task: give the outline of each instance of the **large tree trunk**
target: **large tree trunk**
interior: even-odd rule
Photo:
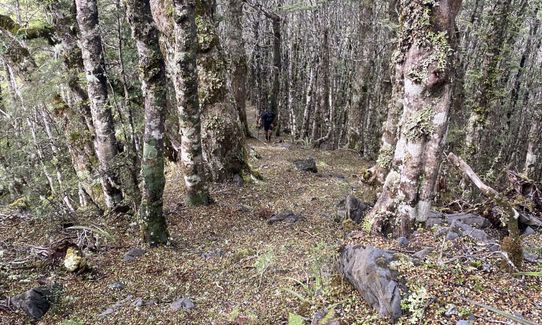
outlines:
[[[163,214],[163,192],[165,184],[164,165],[164,128],[166,97],[166,87],[165,64],[160,51],[159,34],[151,15],[149,0],[125,0],[127,7],[127,17],[132,29],[132,35],[136,42],[139,59],[139,68],[142,92],[144,97],[145,115],[145,127],[143,145],[143,153],[141,165],[142,185],[142,197],[140,208],[141,229],[144,241],[152,245],[167,243],[169,237],[165,218]]]
[[[197,60],[198,66],[200,103],[202,107],[202,137],[203,155],[207,168],[212,180],[217,181],[223,181],[229,179],[236,174],[240,174],[247,167],[244,146],[244,135],[238,118],[238,114],[234,104],[234,99],[230,96],[226,86],[226,62],[220,44],[214,16],[216,8],[215,0],[196,0],[196,15],[198,38],[198,53]]]
[[[452,89],[450,69],[453,57],[452,52],[455,42],[455,19],[462,0],[441,0],[436,2],[413,1],[402,1],[401,5],[403,21],[400,50],[404,60],[402,66],[404,73],[404,89],[403,94],[404,106],[401,122],[401,132],[395,151],[394,163],[386,178],[383,191],[375,206],[368,216],[365,225],[366,229],[381,233],[393,233],[397,235],[408,235],[414,221],[424,221],[429,213],[434,194],[434,188],[441,158],[441,152],[447,128]]]
[[[184,178],[187,191],[186,201],[188,205],[196,205],[207,204],[211,202],[204,173],[201,137],[201,115],[198,94],[198,77],[196,69],[196,61],[197,47],[195,13],[195,1],[177,0],[174,2],[175,8],[175,24],[174,28],[175,40],[175,64],[173,76],[180,119],[181,145],[181,159],[184,169]]]
[[[86,74],[89,99],[91,106],[92,119],[96,135],[95,143],[99,166],[101,181],[106,203],[110,209],[121,203],[123,199],[119,181],[118,172],[114,167],[114,160],[118,153],[111,109],[108,103],[108,98],[107,83],[103,65],[104,61],[102,50],[102,46],[101,37],[98,28],[98,13],[96,0],[76,0],[77,20],[81,35],[80,44]]]
[[[246,105],[246,87],[248,67],[247,66],[247,57],[245,51],[245,46],[242,33],[243,1],[239,0],[229,0],[225,6],[226,26],[226,33],[227,39],[226,46],[229,53],[231,68],[231,87],[235,100],[237,109],[245,136],[250,137],[250,133],[247,120]]]

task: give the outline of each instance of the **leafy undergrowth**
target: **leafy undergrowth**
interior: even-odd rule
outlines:
[[[59,283],[63,285],[58,301],[41,321],[46,324],[277,324],[309,322],[317,312],[339,320],[344,324],[387,324],[377,314],[337,272],[336,263],[340,248],[347,243],[370,245],[391,249],[409,255],[425,247],[435,248],[425,261],[414,264],[406,262],[400,268],[413,295],[403,305],[408,314],[401,319],[402,323],[455,324],[456,320],[474,318],[477,324],[508,321],[504,317],[474,304],[481,303],[535,322],[542,322],[541,278],[510,275],[502,266],[498,256],[464,239],[444,243],[430,230],[419,230],[406,247],[399,247],[395,240],[369,236],[351,226],[336,221],[336,204],[350,192],[367,201],[374,200],[375,193],[359,182],[363,164],[355,153],[347,151],[316,151],[286,143],[267,144],[253,139],[249,143],[263,158],[251,161],[266,180],[248,184],[241,188],[234,184],[214,185],[211,191],[216,203],[208,207],[186,208],[183,203],[182,175],[176,166],[168,166],[165,205],[172,242],[170,246],[146,250],[145,255],[130,262],[124,262],[122,257],[131,248],[140,246],[136,223],[125,216],[111,217],[107,221],[80,217],[70,222],[76,225],[99,224],[103,231],[90,228],[66,230],[61,220],[44,220],[37,217],[0,218],[0,296],[11,296],[43,283]],[[90,270],[80,274],[68,274],[59,265],[39,261],[39,247],[49,247],[51,242],[73,233],[88,235],[102,233],[103,240],[95,252],[86,252]],[[265,219],[270,213],[290,210],[303,217],[299,222],[268,225]],[[319,174],[303,173],[296,170],[291,162],[309,157],[316,158]],[[190,297],[197,307],[189,311],[172,311],[169,304],[181,297]],[[523,238],[526,249],[539,253],[542,240],[539,234]],[[26,323],[24,315],[0,313],[1,324]],[[118,301],[126,301],[108,315],[99,316]],[[525,264],[525,271],[540,271],[540,265]],[[109,286],[118,281],[124,284],[123,289],[113,289]],[[131,305],[138,297],[147,303]],[[454,304],[457,311],[445,316]]]

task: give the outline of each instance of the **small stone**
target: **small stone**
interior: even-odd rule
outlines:
[[[123,260],[125,262],[130,262],[141,256],[142,256],[145,254],[145,250],[144,250],[140,248],[132,248],[124,255]]]
[[[446,240],[449,241],[453,241],[460,237],[459,234],[456,233],[452,231],[449,231],[446,236]]]
[[[309,172],[316,173],[318,172],[314,158],[307,158],[309,159],[302,160],[298,160],[294,161],[294,164],[298,170],[303,171]]]
[[[233,177],[233,183],[238,187],[243,187],[244,183],[243,179],[242,178],[239,174],[235,174]]]
[[[446,317],[450,317],[454,315],[458,315],[459,314],[457,308],[454,304],[449,304],[447,307],[447,312],[446,310],[445,315]]]
[[[450,230],[450,228],[448,227],[442,227],[438,226],[440,227],[436,230],[435,235],[435,236],[440,237],[446,235]]]
[[[419,259],[425,259],[433,250],[434,249],[427,247],[429,248],[425,248],[413,254],[413,256]]]
[[[525,261],[532,263],[538,263],[539,259],[539,257],[535,254],[529,254],[531,253],[524,252],[523,256]]]
[[[51,296],[51,292],[48,288],[44,287],[37,287],[39,288],[34,288],[27,291],[26,292],[11,298],[11,304],[18,309],[22,309],[28,316],[36,320],[41,319],[50,307],[49,297]]]
[[[456,325],[469,325],[470,323],[469,321],[465,320],[460,320],[456,322]]]
[[[144,302],[142,298],[136,298],[131,304],[132,307],[142,307],[144,304]]]
[[[397,240],[398,245],[402,247],[407,246],[409,244],[409,240],[405,237],[399,237]]]
[[[535,234],[535,230],[529,226],[524,230],[524,231],[522,235],[525,236],[529,236]]]
[[[121,290],[125,288],[125,286],[122,282],[118,281],[116,281],[109,285],[109,288],[115,290]]]
[[[271,225],[277,222],[284,221],[291,223],[297,222],[300,218],[300,216],[295,214],[291,211],[287,210],[288,211],[280,212],[282,213],[272,215],[271,218],[268,219],[267,223]]]
[[[175,312],[180,310],[181,309],[187,311],[192,309],[195,308],[195,305],[190,298],[182,298],[170,304],[170,309]]]

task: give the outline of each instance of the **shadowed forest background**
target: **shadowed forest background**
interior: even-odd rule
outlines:
[[[371,1],[335,0],[0,0],[0,324],[23,324],[34,321],[46,324],[328,324],[536,324],[542,322],[541,272],[542,268],[542,165],[540,161],[542,122],[542,0],[407,0]],[[272,115],[272,139],[266,140],[262,115]]]

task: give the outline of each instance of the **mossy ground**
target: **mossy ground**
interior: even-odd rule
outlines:
[[[62,229],[62,221],[37,218],[0,218],[0,296],[14,295],[45,282],[58,282],[65,286],[60,301],[41,321],[45,324],[115,324],[286,324],[290,312],[309,318],[324,307],[335,312],[335,317],[345,324],[386,324],[336,272],[335,263],[341,245],[352,242],[399,250],[408,255],[424,247],[435,247],[425,263],[415,266],[405,264],[401,271],[409,284],[416,288],[424,288],[426,297],[434,297],[423,312],[425,324],[452,324],[473,314],[479,325],[506,319],[470,304],[464,298],[487,304],[511,313],[517,313],[534,322],[542,322],[542,299],[540,291],[541,278],[513,276],[498,267],[500,259],[465,239],[443,245],[430,230],[419,231],[406,248],[399,248],[394,240],[371,236],[335,221],[336,204],[352,191],[364,200],[374,200],[375,193],[359,182],[360,175],[367,166],[351,151],[316,151],[287,143],[266,144],[258,139],[248,142],[263,158],[250,161],[265,180],[249,183],[241,189],[234,184],[214,185],[210,193],[217,202],[209,206],[187,207],[183,203],[184,193],[181,171],[174,166],[168,166],[165,205],[172,245],[148,250],[144,256],[130,263],[122,262],[123,254],[133,247],[141,247],[137,223],[125,216],[111,217],[107,220],[80,218],[71,222],[84,225],[99,224],[116,239],[86,257],[91,271],[78,275],[66,273],[61,266],[41,264],[35,256],[36,248],[75,232]],[[263,216],[289,209],[304,217],[295,224],[279,223],[269,226]],[[103,317],[97,315],[129,295],[147,301],[154,300],[156,304],[138,307],[124,305],[111,314]],[[318,175],[296,171],[292,161],[315,156],[319,170]],[[180,297],[191,297],[197,307],[189,312],[169,310],[170,303]],[[0,312],[0,324],[19,324],[27,322],[25,316]],[[527,251],[540,250],[540,234],[523,239]],[[443,315],[449,303],[455,304],[461,314],[447,318]],[[116,280],[126,285],[122,290],[108,288]],[[536,271],[540,267],[529,263],[524,270]],[[405,325],[409,319],[407,315],[401,320]]]

